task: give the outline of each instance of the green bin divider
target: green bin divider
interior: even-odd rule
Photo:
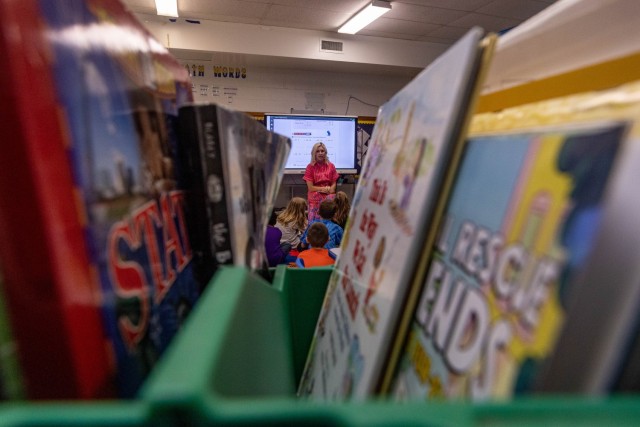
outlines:
[[[330,275],[333,270],[332,266],[309,269],[289,268],[282,266],[276,272],[273,282],[274,286],[282,290],[288,312],[288,327],[290,332],[293,369],[295,384],[299,383],[304,368],[319,314],[323,303]]]
[[[96,427],[137,427],[148,426],[167,427],[171,425],[161,419],[151,420],[151,411],[146,403],[139,401],[54,401],[48,402],[13,401],[0,404],[0,427],[83,427],[87,426]]]

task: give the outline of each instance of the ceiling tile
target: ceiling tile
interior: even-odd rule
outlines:
[[[238,1],[248,3],[260,3],[272,5],[320,10],[324,10],[351,14],[356,12],[369,2],[368,1],[358,0],[235,0]],[[212,0],[179,0],[182,1],[198,1],[207,3]]]
[[[125,7],[126,8],[133,12],[153,14],[156,14],[156,9],[154,0],[127,0],[122,2]]]
[[[207,1],[205,6],[203,0],[196,1],[193,0],[189,1],[181,1],[179,4],[180,17],[192,17],[202,19],[206,19],[219,20],[219,16],[226,17],[225,22],[231,18],[235,18],[256,19],[262,18],[269,8],[268,4],[231,0],[225,0]]]
[[[323,10],[314,10],[298,7],[292,7],[276,5],[271,5],[261,24],[268,25],[308,29],[326,30],[327,28],[335,30],[340,26],[348,19],[349,15],[342,13]]]
[[[401,20],[386,18],[380,18],[366,27],[368,30],[377,31],[393,34],[400,34],[415,35],[417,36],[426,34],[440,26],[434,24]]]
[[[523,21],[556,1],[552,0],[392,0],[392,10],[380,20],[358,34],[399,39],[444,42],[457,40],[468,28],[477,25],[489,31],[499,31],[516,26]],[[179,0],[179,11],[182,19],[202,19],[249,24],[265,25],[331,32],[335,31],[351,16],[371,0]],[[155,16],[155,0],[120,0],[133,12]]]
[[[343,13],[347,12],[351,14],[356,12],[369,2],[361,0],[283,0],[276,0],[272,2],[278,5],[293,6],[310,9],[330,11]]]
[[[447,40],[453,41],[457,40],[463,36],[470,29],[468,28],[449,26],[442,26],[430,32],[425,36],[430,37],[434,37]]]
[[[403,3],[424,6],[429,6],[462,11],[474,11],[492,2],[494,0],[397,0],[392,3]]]
[[[419,36],[416,40],[416,41],[423,42],[435,43],[442,44],[446,46],[453,44],[458,39],[447,39],[429,36],[425,36]]]
[[[233,23],[246,24],[261,25],[261,19],[257,17],[240,17],[227,15],[205,14],[206,15],[198,14],[197,16],[193,15],[181,14],[180,18],[188,19],[205,20]]]
[[[496,32],[516,26],[521,22],[519,20],[508,18],[494,16],[476,13],[470,13],[452,23],[452,26],[467,28],[471,28],[473,26],[478,26],[487,31],[492,31]]]
[[[419,36],[407,34],[389,33],[382,31],[370,30],[366,29],[359,32],[358,34],[361,35],[380,37],[386,38],[390,38],[406,40],[412,40],[412,41],[416,40]]]
[[[548,4],[533,0],[496,0],[491,3],[477,10],[475,12],[491,15],[519,19],[521,20],[526,19],[538,13],[547,7],[548,7]]]
[[[392,11],[383,16],[386,18],[391,18],[422,22],[445,25],[462,17],[466,13],[462,11],[446,9],[408,4],[406,3],[394,2],[392,6]]]

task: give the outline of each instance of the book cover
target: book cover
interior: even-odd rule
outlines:
[[[640,199],[635,194],[640,175],[640,81],[616,89],[593,94],[585,102],[583,115],[608,117],[629,122],[628,134],[617,160],[604,199],[598,232],[594,239],[593,251],[571,287],[567,297],[565,320],[555,348],[534,383],[534,391],[541,392],[604,395],[608,393],[638,391],[638,338],[640,318],[640,266],[637,261],[637,254],[640,247],[640,224],[637,213],[640,208]]]
[[[178,329],[198,297],[199,287],[191,267],[191,253],[184,220],[184,195],[177,190],[175,175],[176,123],[178,107],[191,99],[186,72],[117,0],[56,1],[25,1],[19,4],[2,2],[3,29],[2,46],[10,60],[2,80],[4,109],[14,124],[2,131],[16,136],[2,163],[0,222],[3,236],[1,257],[6,284],[8,310],[25,379],[28,398],[132,397]]]
[[[396,399],[419,400],[440,398],[477,400],[510,398],[514,394],[532,390],[545,360],[552,353],[562,326],[571,288],[586,266],[600,225],[605,191],[626,134],[626,124],[621,122],[594,123],[474,136],[468,141],[446,210],[437,242],[432,248],[430,265],[393,383],[392,394]]]
[[[404,305],[425,235],[431,225],[439,191],[460,138],[472,95],[476,86],[482,51],[481,44],[482,30],[473,29],[380,108],[341,246],[341,253],[330,280],[298,392],[302,396],[324,401],[366,398],[377,392],[388,354],[392,347],[398,320]]]
[[[185,162],[184,175],[181,182],[189,200],[189,228],[194,237],[194,252],[197,256],[195,261],[205,278],[210,278],[218,265],[230,264],[247,267],[258,272],[267,266],[263,243],[265,230],[282,178],[285,163],[290,150],[290,140],[286,137],[269,131],[259,122],[247,114],[227,109],[215,104],[194,104],[180,107],[181,153],[179,157]]]
[[[474,117],[472,131],[477,134],[520,131],[542,126],[563,125],[570,123],[591,123],[606,120],[617,120],[629,123],[629,130],[621,152],[616,161],[604,199],[599,225],[589,257],[569,288],[563,325],[554,350],[533,377],[533,389],[538,392],[566,393],[600,395],[612,392],[630,391],[637,377],[636,358],[640,303],[640,271],[635,254],[640,246],[640,226],[637,220],[640,199],[634,196],[640,168],[640,128],[638,120],[640,116],[640,82],[636,81],[606,90],[588,92],[520,106]]]

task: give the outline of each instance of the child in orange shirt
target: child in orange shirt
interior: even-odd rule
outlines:
[[[304,268],[333,265],[335,262],[335,255],[330,252],[329,250],[324,248],[329,238],[329,233],[325,224],[321,222],[312,223],[307,232],[307,241],[311,247],[310,249],[300,252],[296,261],[296,266]]]

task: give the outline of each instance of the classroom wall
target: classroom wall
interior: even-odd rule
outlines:
[[[364,75],[357,73],[333,72],[279,68],[252,67],[241,63],[212,63],[212,61],[199,61],[179,60],[183,65],[196,73],[192,78],[194,101],[199,102],[214,102],[239,111],[286,113],[290,113],[292,109],[300,113],[319,113],[340,115],[376,116],[378,108],[410,81],[412,77],[374,74]],[[214,66],[219,72],[218,76],[214,71]]]
[[[292,113],[299,113],[339,115],[376,116],[379,107],[410,81],[412,77],[376,74],[366,75],[352,73],[258,67],[230,64],[216,77],[211,61],[179,60],[182,64],[196,74],[192,79],[194,101],[198,103],[213,102],[235,110],[253,112]],[[302,175],[285,175],[275,203],[276,208],[285,207],[290,199],[295,196],[307,198],[306,184],[302,179]],[[341,176],[337,189],[345,191],[352,200],[356,183],[353,176]]]

